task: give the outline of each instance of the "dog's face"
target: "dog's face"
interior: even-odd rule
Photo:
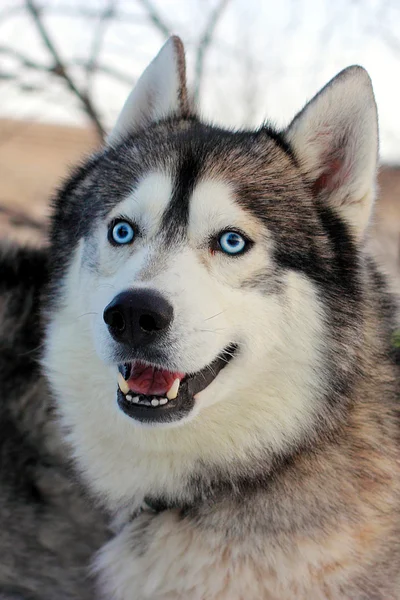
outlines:
[[[128,196],[111,210],[106,219],[101,219],[90,238],[90,255],[98,256],[98,261],[87,274],[93,283],[90,307],[97,315],[93,320],[94,347],[105,364],[119,365],[119,387],[116,391],[119,408],[136,422],[149,425],[174,425],[192,418],[200,409],[220,400],[226,394],[240,394],[242,380],[236,368],[237,362],[241,363],[239,370],[243,369],[260,323],[272,318],[277,308],[274,291],[263,303],[257,290],[260,276],[271,262],[268,256],[268,236],[251,212],[241,208],[233,182],[222,175],[218,177],[212,164],[203,157],[196,157],[196,148],[202,145],[205,154],[215,151],[215,144],[198,140],[205,134],[195,125],[196,134],[189,126],[182,138],[176,134],[176,147],[170,144],[169,152],[170,166],[151,161],[151,155]],[[270,283],[279,284],[270,264]],[[256,363],[264,358],[260,348]],[[164,143],[168,145],[169,133],[160,133],[166,136]],[[267,345],[273,344],[273,330]]]
[[[136,423],[148,425],[175,425],[192,418],[202,409],[235,396],[243,396],[250,385],[255,394],[261,392],[274,348],[279,349],[290,327],[299,330],[296,322],[306,320],[313,294],[312,285],[302,284],[309,299],[304,307],[292,306],[291,295],[302,286],[301,275],[295,283],[289,274],[285,274],[276,258],[276,245],[272,229],[279,227],[279,212],[289,221],[296,220],[296,213],[290,210],[291,199],[296,196],[304,201],[303,211],[311,229],[320,227],[290,155],[264,132],[257,136],[244,136],[240,144],[243,156],[237,158],[238,134],[217,135],[207,127],[194,122],[160,126],[148,134],[148,156],[146,152],[146,134],[125,151],[124,163],[128,168],[135,164],[135,177],[126,171],[128,193],[109,210],[93,219],[90,230],[81,243],[80,276],[83,302],[76,308],[77,316],[90,312],[94,345],[97,356],[114,370],[113,383],[119,408]],[[260,207],[260,196],[278,222],[268,229]],[[112,169],[107,176],[103,193],[110,198],[114,184]],[[277,169],[288,172],[282,194],[282,179],[276,180]],[[168,161],[152,147],[154,143],[168,152]],[[313,338],[313,330],[321,325],[309,322],[308,340]],[[311,353],[315,342],[307,344],[301,331],[296,332]],[[247,173],[263,170],[249,185]],[[299,240],[298,252],[308,254],[307,244]],[[93,174],[93,180],[102,168],[102,159]],[[293,321],[287,314],[292,308],[297,313]],[[290,251],[283,240],[280,251],[286,253]],[[115,164],[115,172],[121,177],[121,164]]]
[[[189,451],[198,457],[232,455],[259,446],[280,451],[309,433],[327,406],[326,396],[348,367],[353,350],[338,352],[348,330],[354,332],[356,321],[347,315],[339,332],[328,323],[342,316],[341,303],[357,305],[358,252],[372,204],[376,158],[376,111],[368,77],[359,67],[343,73],[298,115],[286,132],[278,133],[266,126],[256,132],[228,132],[203,124],[191,114],[187,105],[182,48],[175,38],[164,49],[144,74],[127,103],[104,151],[96,156],[69,181],[58,199],[53,225],[54,274],[45,363],[66,424],[72,429],[73,443],[91,454],[94,446],[111,444],[116,458],[144,443],[150,451]],[[109,472],[121,459],[106,460],[104,450],[102,460]],[[347,103],[347,114],[339,105]]]

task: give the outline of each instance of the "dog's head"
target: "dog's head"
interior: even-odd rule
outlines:
[[[45,365],[75,445],[87,456],[101,453],[109,475],[141,444],[161,453],[181,449],[198,457],[234,455],[258,444],[278,450],[308,434],[329,413],[346,384],[356,352],[353,341],[359,317],[359,253],[373,203],[377,152],[376,110],[370,79],[361,67],[351,67],[338,75],[301,111],[283,133],[265,125],[256,131],[227,131],[203,123],[192,111],[186,90],[183,48],[178,38],[171,38],[141,77],[127,101],[103,151],[89,160],[65,185],[56,202],[52,234],[53,269]],[[110,454],[120,457],[107,463]]]

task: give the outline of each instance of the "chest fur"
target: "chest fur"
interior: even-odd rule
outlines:
[[[388,523],[359,528],[345,527],[327,534],[322,531],[312,539],[308,536],[294,535],[271,539],[260,534],[256,529],[245,538],[237,539],[233,536],[229,539],[209,523],[201,526],[173,511],[166,511],[158,514],[145,512],[124,527],[116,537],[102,549],[97,558],[96,565],[104,597],[119,600],[185,600],[189,597],[194,600],[282,600],[364,598],[363,588],[377,589],[379,570],[373,567],[379,553],[377,539],[381,537]],[[373,598],[400,598],[400,585],[395,575],[391,581],[385,580],[379,583],[379,594]]]

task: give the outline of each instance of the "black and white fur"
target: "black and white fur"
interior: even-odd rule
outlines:
[[[331,81],[296,117],[284,132],[265,126],[255,131],[228,131],[202,122],[191,110],[186,89],[181,41],[171,38],[145,72],[127,102],[105,148],[75,173],[57,197],[52,225],[50,282],[45,311],[47,321],[44,365],[76,464],[94,494],[115,518],[117,535],[100,552],[95,563],[103,596],[115,600],[310,598],[400,598],[398,408],[395,366],[390,355],[391,307],[381,278],[363,247],[374,201],[378,143],[376,108],[370,80],[363,68],[351,66]],[[157,291],[173,306],[174,321],[161,342],[147,348],[133,347],[131,357],[173,371],[196,373],[208,365],[232,343],[238,351],[207,387],[195,395],[190,412],[159,424],[138,421],[119,410],[116,400],[118,367],[123,352],[104,323],[104,308],[126,289]],[[232,228],[243,231],[252,242],[249,251],[233,259],[212,248],[211,239]],[[117,248],[109,243],[108,224],[121,215],[136,224],[140,233],[132,245]],[[161,511],[140,511],[144,502],[165,508]]]

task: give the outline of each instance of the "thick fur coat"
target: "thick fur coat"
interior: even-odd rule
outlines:
[[[51,232],[49,281],[42,301],[45,335],[42,363],[75,465],[93,495],[111,513],[114,537],[102,546],[93,563],[99,596],[108,600],[339,600],[400,600],[400,471],[398,369],[391,348],[394,309],[383,280],[365,248],[375,195],[378,141],[376,108],[370,78],[361,67],[351,67],[338,75],[299,113],[284,132],[266,125],[255,131],[226,131],[205,123],[192,111],[186,90],[184,56],[180,39],[171,38],[137,83],[122,112],[105,148],[74,173],[56,198]]]
[[[34,600],[77,599],[88,600],[94,597],[93,579],[89,577],[88,565],[92,555],[107,538],[104,514],[93,508],[71,470],[67,452],[54,418],[54,408],[45,379],[40,373],[39,358],[43,342],[43,331],[40,315],[40,298],[48,279],[48,258],[47,251],[9,248],[2,249],[0,260],[1,267],[0,286],[0,596],[1,600]]]

